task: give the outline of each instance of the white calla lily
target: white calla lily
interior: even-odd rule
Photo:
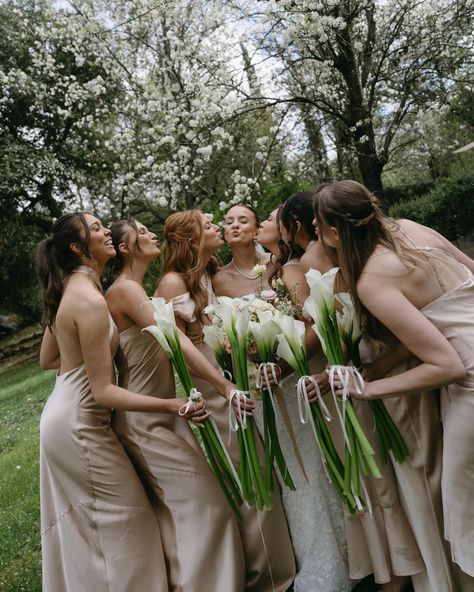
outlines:
[[[143,331],[146,331],[153,335],[160,345],[165,352],[168,357],[173,357],[174,353],[168,341],[167,337],[163,331],[156,325],[152,325],[144,328]]]
[[[292,350],[289,345],[285,335],[280,333],[277,337],[278,341],[277,351],[276,353],[278,357],[286,361],[293,369],[293,370],[297,371],[299,367],[298,362]]]
[[[203,341],[210,347],[212,351],[215,351],[222,347],[219,338],[219,329],[217,325],[204,325],[202,329],[203,335]]]

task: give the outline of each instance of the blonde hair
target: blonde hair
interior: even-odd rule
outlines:
[[[196,303],[196,316],[201,322],[203,318],[203,310],[207,306],[208,294],[201,284],[202,270],[202,256],[205,240],[202,221],[202,212],[197,209],[174,213],[166,219],[163,233],[164,237],[163,252],[163,268],[164,274],[173,271],[179,274],[185,283],[191,298]],[[212,276],[217,272],[217,261],[213,256],[206,267],[206,271]]]

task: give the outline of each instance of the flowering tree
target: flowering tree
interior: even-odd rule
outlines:
[[[397,147],[397,132],[405,117],[430,104],[451,86],[466,61],[472,54],[472,2],[461,3],[450,0],[389,0],[385,2],[369,0],[266,0],[249,7],[247,1],[241,8],[257,17],[262,11],[262,5],[267,5],[263,20],[266,26],[263,35],[261,22],[254,38],[259,46],[276,61],[274,79],[280,86],[280,94],[265,97],[267,101],[285,102],[298,105],[316,115],[324,114],[327,136],[333,135],[339,148],[343,146],[354,152],[363,182],[374,191],[382,189],[382,170]]]

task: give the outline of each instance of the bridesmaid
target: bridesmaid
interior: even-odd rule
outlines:
[[[204,355],[217,367],[213,353],[202,340],[202,325],[208,322],[203,310],[213,299],[211,277],[217,267],[213,254],[224,244],[218,227],[212,224],[200,210],[189,210],[171,215],[165,223],[164,274],[158,285],[157,294],[173,301],[177,323]],[[273,495],[273,510],[259,513],[253,508],[242,507],[243,519],[239,524],[246,562],[246,573],[245,590],[249,592],[286,591],[293,581],[295,573],[294,557],[288,530],[279,495]],[[207,394],[207,403],[226,443],[229,436],[228,409],[226,401],[216,393],[208,383],[195,378],[196,386]],[[238,448],[234,434],[229,449],[233,462],[238,463]]]
[[[243,552],[237,524],[227,503],[187,422],[170,415],[119,411],[114,414],[114,428],[156,503],[155,507],[164,547],[170,589],[182,592],[193,592],[199,590],[225,590],[239,592],[243,589],[244,569]],[[143,286],[143,279],[150,264],[160,253],[157,237],[136,219],[128,219],[112,224],[111,229],[116,255],[114,269],[120,273],[105,297],[119,332],[120,355],[118,361],[120,384],[143,395],[168,398],[175,392],[174,374],[170,362],[156,340],[142,328],[155,324],[150,305],[146,305],[148,298]],[[223,377],[192,344],[189,339],[182,335],[183,350],[190,367],[196,374],[204,377],[223,394],[234,386]],[[199,543],[197,543],[194,533],[199,533]]]
[[[221,296],[238,297],[253,293],[262,288],[266,290],[270,289],[269,276],[271,270],[268,266],[270,258],[269,254],[257,249],[257,236],[260,223],[258,215],[249,205],[236,205],[229,209],[224,218],[224,227],[225,239],[232,251],[233,256],[230,263],[220,269],[212,278],[212,283],[214,291]],[[251,273],[254,266],[263,264],[268,265],[266,272],[262,279],[259,275]],[[234,286],[238,286],[237,292]]]
[[[369,478],[365,479],[372,505],[374,509],[372,516],[367,512],[353,515],[345,512],[346,532],[351,578],[358,579],[373,573],[376,582],[384,584],[383,590],[396,590],[402,587],[407,576],[411,576],[416,585],[417,592],[421,592],[419,578],[425,578],[426,574],[414,536],[399,498],[398,485],[392,464],[383,465],[379,463],[383,478],[379,480]],[[288,240],[294,240],[306,250],[302,258],[306,270],[312,268],[324,273],[335,266],[330,259],[337,261],[337,254],[333,252],[327,253],[325,246],[317,237],[311,218],[313,214],[314,194],[306,192],[292,195],[286,201],[282,208],[280,220],[282,235]],[[359,417],[374,448],[378,451],[379,445],[377,437],[373,434],[373,415],[366,405],[358,405]],[[342,455],[343,445],[340,432],[334,433],[337,424],[330,423],[329,427],[336,445]],[[450,589],[442,587],[434,590]]]
[[[295,592],[305,592],[309,590],[323,590],[327,592],[348,592],[351,588],[348,566],[343,514],[340,500],[334,488],[328,481],[311,430],[301,425],[296,401],[295,385],[298,377],[293,373],[282,380],[281,392],[276,399],[279,406],[286,406],[295,434],[296,443],[301,454],[307,476],[306,480],[296,459],[294,448],[287,430],[277,413],[281,446],[297,491],[290,491],[283,486],[282,499],[288,521],[298,567],[294,586]],[[258,243],[270,251],[275,268],[272,276],[282,280],[293,303],[300,306],[310,293],[297,256],[305,252],[293,242],[286,248],[279,231],[279,218],[281,206],[270,213],[267,219],[261,223],[257,237]],[[307,345],[312,367],[316,361],[323,357],[311,326],[307,323],[308,341]]]
[[[327,250],[318,239],[315,228],[312,222],[314,197],[314,193],[308,192],[300,192],[292,195],[286,199],[279,213],[279,227],[283,240],[290,244],[294,242],[303,252],[299,260],[299,264],[304,275],[308,272],[310,268],[318,270],[322,273],[325,273],[335,266],[328,255]]]
[[[76,213],[62,215],[54,224],[52,236],[38,244],[36,256],[37,271],[43,290],[45,332],[41,348],[40,363],[44,369],[59,368],[54,389],[45,406],[40,421],[40,465],[41,531],[43,559],[43,592],[75,592],[79,590],[165,592],[168,587],[159,529],[150,503],[130,461],[110,426],[111,408],[146,412],[177,413],[183,402],[177,399],[165,400],[143,396],[117,386],[113,382],[112,356],[117,346],[117,330],[108,313],[99,278],[106,263],[115,253],[110,234],[96,217],[89,214]],[[195,413],[188,416],[198,418],[204,408],[201,404]]]
[[[392,333],[408,351],[419,359],[420,364],[403,372],[366,383],[364,393],[359,396],[352,388],[352,396],[364,400],[397,396],[401,393],[406,395],[442,386],[444,443],[441,481],[446,537],[450,542],[453,558],[467,576],[460,590],[472,590],[474,586],[474,512],[472,505],[474,474],[474,353],[474,262],[435,231],[407,220],[393,221],[382,214],[376,198],[363,186],[353,181],[343,181],[322,187],[317,193],[316,216],[318,231],[325,244],[337,250],[342,272],[352,292],[364,337],[386,341]]]

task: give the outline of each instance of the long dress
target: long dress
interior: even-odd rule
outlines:
[[[97,404],[93,398],[84,364],[57,376],[54,389],[45,405],[40,421],[40,469],[41,531],[43,562],[43,592],[77,592],[81,590],[99,592],[164,592],[168,590],[165,565],[159,529],[153,510],[133,466],[110,425],[111,409]],[[117,331],[111,317],[109,323],[109,336],[112,354],[117,346]]]
[[[155,508],[162,538],[168,573],[169,590],[179,592],[202,592],[216,590],[239,592],[243,590],[244,566],[242,546],[236,521],[186,420],[173,415],[115,411],[113,426],[143,481]],[[116,357],[121,384],[138,393],[156,397],[169,398],[175,396],[174,376],[170,363],[159,344],[151,335],[142,333],[140,326],[134,325],[120,333],[120,355]]]
[[[444,526],[441,493],[441,482],[443,443],[439,395],[439,391],[428,391],[405,396],[389,398],[384,400],[386,407],[408,446],[410,453],[407,459],[402,463],[392,462],[398,484],[401,502],[409,521],[426,568],[424,572],[412,576],[415,592],[455,592],[462,589],[457,567],[452,563],[449,543],[443,537]],[[390,375],[395,375],[413,366],[412,362],[394,370]]]
[[[301,426],[297,405],[295,385],[297,381],[297,374],[291,374],[283,380],[280,392],[275,392],[277,411],[276,417],[279,440],[286,463],[297,491],[290,491],[281,481],[282,491],[282,500],[289,527],[296,559],[297,569],[294,585],[294,592],[322,591],[327,592],[348,592],[352,586],[348,569],[347,547],[345,537],[343,512],[340,500],[333,486],[328,480],[323,468],[322,461],[309,425]],[[308,480],[306,481],[295,455],[292,441],[279,410],[283,404],[286,407]],[[263,428],[261,407],[257,405],[254,415],[261,432]]]
[[[417,574],[424,571],[424,566],[411,528],[400,500],[395,474],[391,463],[381,465],[379,444],[374,431],[373,415],[367,404],[353,401],[365,433],[375,451],[378,464],[382,475],[382,479],[375,479],[369,476],[363,478],[366,486],[371,508],[354,514],[344,511],[344,516],[350,575],[352,579],[360,579],[372,573],[377,584],[389,582],[392,574],[406,576]],[[332,395],[325,396],[325,402],[334,419],[327,424],[335,446],[341,458],[343,458],[344,443]],[[310,369],[313,374],[322,372],[326,364],[324,356],[320,353],[313,357],[310,364]]]
[[[448,340],[460,357],[466,370],[466,377],[460,381],[442,389],[442,416],[444,432],[443,465],[441,481],[446,540],[450,541],[453,559],[469,577],[469,582],[464,583],[462,588],[463,592],[474,590],[474,509],[473,505],[474,483],[474,298],[474,276],[466,267],[466,280],[459,287],[446,291],[439,297],[420,310],[439,330]],[[452,265],[457,263],[441,251],[441,257],[452,260],[445,263]],[[427,254],[431,262],[434,249],[429,249]]]
[[[310,425],[301,425],[297,404],[296,391],[297,375],[293,373],[283,379],[280,391],[275,391],[275,398],[277,407],[276,420],[280,445],[289,471],[297,491],[290,491],[281,480],[283,507],[287,518],[295,554],[297,569],[294,585],[294,592],[347,592],[353,588],[349,574],[343,512],[340,499],[325,473],[320,455]],[[286,410],[308,480],[306,480],[295,454],[293,443],[283,418]],[[317,354],[309,363],[315,373],[325,367],[326,359]],[[262,407],[257,403],[254,414],[259,430],[263,433],[263,420]],[[298,265],[299,259],[291,259],[283,267]],[[277,478],[282,479],[277,470]]]
[[[272,496],[273,507],[271,511],[258,512],[255,507],[247,508],[241,506],[242,520],[238,522],[244,550],[246,569],[245,588],[246,592],[285,592],[294,580],[295,572],[295,561],[291,541],[279,491],[275,491]],[[203,355],[218,369],[218,365],[212,351],[203,341],[202,326],[195,316],[195,305],[187,292],[173,299],[175,315],[179,316],[186,322],[186,333]],[[226,445],[229,437],[228,403],[210,384],[194,376],[195,386],[206,396],[207,406],[211,411]],[[232,433],[229,453],[236,466],[238,462],[238,448],[235,434]],[[256,434],[256,438],[260,459],[263,464],[263,449],[260,438]],[[213,297],[210,281],[207,281],[209,302]]]

